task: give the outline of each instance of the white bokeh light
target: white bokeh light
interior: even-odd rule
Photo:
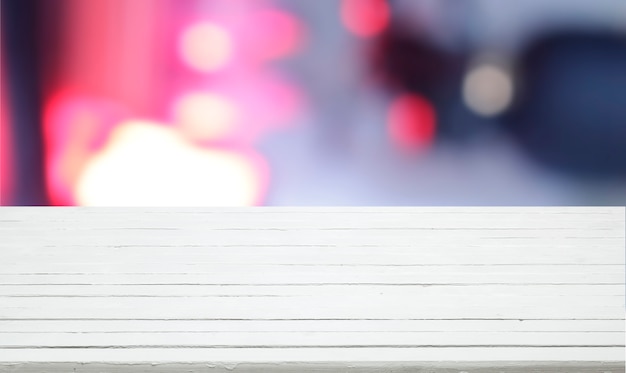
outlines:
[[[466,104],[471,110],[480,115],[488,117],[497,115],[505,111],[510,105],[513,99],[514,87],[513,80],[511,74],[503,68],[496,65],[486,64],[482,64],[471,69],[465,78],[463,88],[463,97]]]
[[[77,199],[80,205],[93,206],[249,206],[259,202],[262,186],[262,172],[256,167],[253,159],[239,153],[217,150],[207,150],[190,144],[176,131],[165,126],[148,122],[133,121],[119,125],[104,149],[89,160],[77,184]]]
[[[224,28],[216,24],[208,22],[202,22],[189,26],[182,34],[179,43],[179,50],[181,58],[188,66],[201,72],[208,73],[221,69],[228,63],[231,58],[233,45],[230,35]]]
[[[174,105],[174,112],[176,123],[184,135],[190,139],[198,141],[211,140],[222,138],[232,131],[237,120],[238,114],[236,107],[231,101],[219,95],[210,93],[191,93],[180,98]]]

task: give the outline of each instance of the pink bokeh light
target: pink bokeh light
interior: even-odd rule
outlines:
[[[413,152],[427,148],[433,143],[436,129],[436,113],[432,104],[422,96],[411,94],[405,94],[395,98],[389,111],[388,124],[388,132],[392,143],[403,151]]]
[[[354,34],[360,37],[369,38],[377,35],[387,28],[390,22],[390,10],[386,0],[342,0],[341,7],[341,17],[345,27]]]

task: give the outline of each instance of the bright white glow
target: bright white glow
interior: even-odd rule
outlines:
[[[232,130],[237,118],[237,111],[234,105],[228,100],[218,95],[205,93],[193,93],[182,97],[175,105],[175,112],[176,122],[185,136],[192,140],[199,140],[197,141],[216,139],[220,138],[228,134]]]
[[[116,129],[104,150],[89,161],[77,185],[77,199],[80,205],[95,206],[248,206],[258,202],[260,191],[260,173],[255,168],[251,159],[238,153],[203,149],[189,144],[173,129],[154,123],[134,121],[122,124]]]
[[[231,58],[232,52],[232,42],[229,33],[222,27],[209,22],[202,22],[191,26],[183,32],[180,40],[179,49],[182,60],[190,67],[205,73],[215,71],[225,66]]]
[[[509,107],[512,101],[514,88],[511,75],[500,66],[486,65],[480,65],[470,71],[466,77],[464,82],[463,93],[465,103],[469,108],[478,114],[484,116],[493,116],[501,113]]]

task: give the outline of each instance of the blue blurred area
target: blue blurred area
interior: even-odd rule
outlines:
[[[316,51],[301,57],[294,69],[303,70],[303,82],[316,99],[317,112],[311,113],[309,133],[278,134],[266,144],[266,152],[279,171],[271,202],[276,204],[349,205],[572,205],[598,204],[621,205],[626,202],[626,94],[624,54],[626,50],[626,3],[620,0],[588,1],[536,1],[504,2],[496,0],[458,1],[433,1],[397,0],[391,2],[395,7],[396,22],[403,35],[414,38],[415,52],[409,51],[410,41],[397,42],[397,50],[384,50],[388,65],[383,73],[391,78],[392,84],[371,84],[371,52],[378,44],[358,41],[322,15],[333,13],[334,1],[300,2],[293,6],[310,19],[315,35],[312,46]],[[410,158],[398,153],[386,137],[383,127],[389,102],[398,91],[399,82],[402,89],[419,91],[438,104],[440,121],[437,145],[430,151]],[[462,80],[475,57],[484,54],[507,62],[516,85],[514,101],[504,114],[486,118],[472,112],[462,100]],[[438,83],[429,64],[444,59],[450,66]],[[547,56],[536,62],[536,49],[548,49]],[[392,60],[392,52],[405,62],[402,66]]]

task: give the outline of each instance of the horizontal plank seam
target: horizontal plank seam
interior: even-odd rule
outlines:
[[[316,348],[322,349],[333,348],[351,349],[366,348],[437,348],[622,348],[626,345],[551,345],[529,344],[512,344],[510,345],[131,345],[127,346],[123,345],[105,345],[101,346],[93,345],[55,346],[22,345],[10,346],[1,346],[0,350],[5,349],[130,349],[149,349],[153,348],[164,349],[268,349],[278,349],[295,348],[299,349]]]

